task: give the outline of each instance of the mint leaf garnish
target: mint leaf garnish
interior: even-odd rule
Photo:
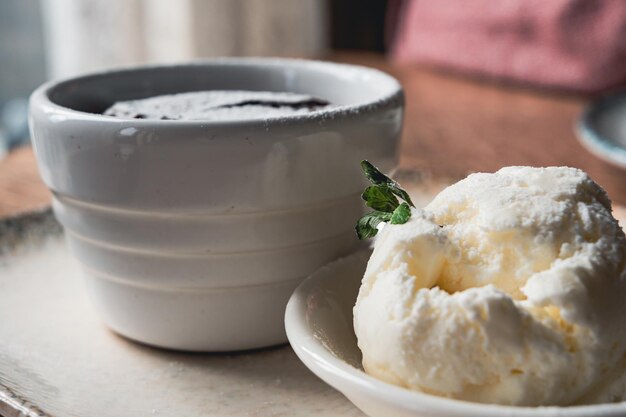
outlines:
[[[391,218],[391,214],[386,212],[374,211],[365,215],[358,220],[356,228],[357,234],[359,239],[362,240],[374,237],[378,231],[377,226],[382,222],[388,222]]]
[[[408,194],[394,181],[385,175],[373,165],[364,159],[361,163],[362,170],[373,185],[368,186],[361,196],[368,207],[375,209],[358,220],[356,227],[356,231],[358,236],[361,240],[370,238],[375,236],[378,231],[377,226],[382,222],[389,222],[393,224],[404,224],[409,220],[411,213],[409,206],[415,207]],[[405,201],[400,203],[398,198]]]
[[[407,202],[410,206],[415,207],[407,192],[402,189],[399,184],[390,178],[385,175],[367,160],[361,161],[361,166],[367,178],[375,185],[384,185],[388,187],[391,191],[393,193],[403,200]]]
[[[383,185],[393,181],[381,172],[373,165],[367,160],[363,160],[361,163],[361,167],[364,172],[366,176],[373,184],[378,185]]]
[[[371,185],[373,186],[368,186],[362,195],[363,200],[365,200],[367,206],[375,210],[385,212],[392,212],[398,206],[399,202],[391,190],[386,185]]]
[[[397,196],[408,203],[411,207],[415,207],[409,196],[407,192],[402,189],[396,184],[397,185],[391,186],[390,187],[391,191]]]
[[[406,223],[409,219],[411,214],[409,205],[405,202],[403,202],[394,210],[391,216],[390,221],[391,224],[402,224]]]

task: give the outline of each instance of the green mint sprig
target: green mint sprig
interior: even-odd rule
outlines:
[[[388,177],[379,171],[376,167],[366,160],[361,161],[361,167],[366,176],[372,184],[366,188],[362,195],[362,197],[368,207],[372,208],[374,211],[366,214],[357,221],[356,230],[359,239],[363,240],[374,237],[378,231],[377,226],[382,222],[388,222],[392,224],[405,224],[409,219],[411,214],[409,206],[415,207],[407,192],[401,188],[398,183]],[[399,199],[404,200],[400,203]]]

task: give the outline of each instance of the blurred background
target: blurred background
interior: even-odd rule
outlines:
[[[372,66],[391,73],[401,81],[407,93],[407,114],[399,158],[400,166],[410,166],[436,176],[458,177],[477,170],[493,171],[503,165],[571,165],[583,168],[626,204],[624,168],[595,156],[579,144],[574,127],[584,107],[596,97],[621,91],[626,81],[626,0],[207,0],[0,0],[0,206],[2,202],[2,187],[16,189],[15,180],[7,181],[9,151],[28,144],[27,99],[32,90],[44,81],[102,69],[146,63],[171,62],[219,56],[284,56],[322,59]],[[35,164],[31,154],[13,154],[12,177],[24,178],[23,166]],[[620,122],[626,138],[626,116]]]
[[[11,148],[28,142],[26,119],[26,100],[31,91],[44,81],[107,68],[154,62],[173,62],[205,57],[228,56],[283,56],[323,58],[335,49],[352,49],[385,52],[385,19],[388,3],[382,0],[104,0],[0,0],[0,157]]]

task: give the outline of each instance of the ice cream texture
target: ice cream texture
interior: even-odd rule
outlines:
[[[611,212],[611,203],[603,189],[581,170],[564,167],[506,167],[493,174],[477,173],[445,189],[422,210],[413,209],[410,221],[402,225],[387,225],[380,231],[365,273],[354,310],[354,327],[366,372],[381,379],[407,388],[437,395],[476,402],[526,406],[602,403],[624,400],[626,390],[626,238]]]

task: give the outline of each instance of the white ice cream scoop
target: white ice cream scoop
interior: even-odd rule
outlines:
[[[474,174],[441,192],[424,210],[413,210],[411,219],[403,225],[386,225],[380,234],[368,265],[354,310],[354,328],[363,357],[363,366],[369,374],[404,387],[442,396],[478,402],[526,406],[608,402],[622,400],[626,392],[626,301],[626,238],[611,212],[610,202],[604,191],[583,172],[574,168],[556,167],[547,168],[509,167],[492,174]]]

